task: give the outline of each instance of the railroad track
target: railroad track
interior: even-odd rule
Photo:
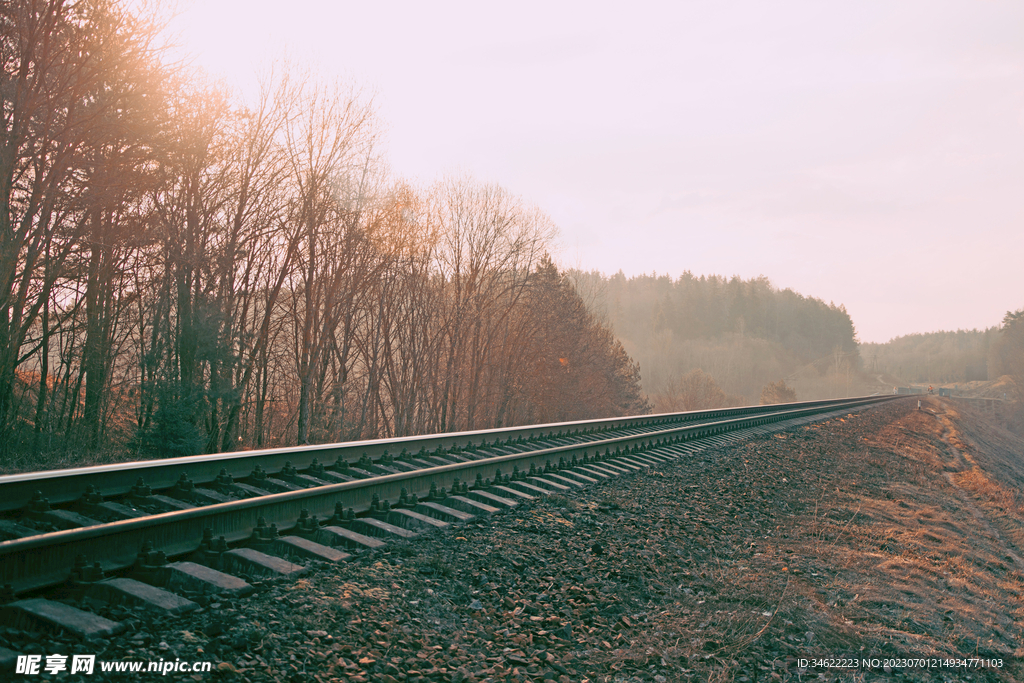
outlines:
[[[0,584],[3,588],[3,620],[14,625],[64,629],[86,638],[117,633],[117,623],[38,595],[48,590],[172,613],[195,609],[210,593],[243,594],[252,589],[244,578],[300,575],[308,561],[342,562],[354,552],[507,509],[551,492],[570,493],[573,489],[679,458],[698,450],[898,398],[879,396],[637,417],[170,459],[0,477],[0,539]]]

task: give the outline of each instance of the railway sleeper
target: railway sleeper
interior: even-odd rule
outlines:
[[[452,461],[435,462],[435,461],[426,459],[426,455],[422,458],[418,457],[411,458],[406,461],[408,464],[413,465],[416,470],[436,467],[442,464],[451,464]]]
[[[336,549],[330,546],[319,543],[300,536],[286,536],[274,540],[272,547],[274,555],[279,555],[286,559],[297,559],[338,563],[343,562],[351,558],[351,554]]]
[[[415,471],[422,468],[417,466],[410,461],[405,462],[397,460],[395,460],[388,466],[398,472],[404,472]]]
[[[639,471],[650,466],[642,464],[637,461],[620,456],[607,463],[626,471],[624,472]]]
[[[225,492],[240,498],[254,498],[272,495],[272,492],[243,482],[237,482],[225,487]]]
[[[282,480],[286,481],[302,488],[309,488],[329,485],[335,482],[329,480],[325,477],[316,477],[300,473],[294,473],[286,477],[278,475]]]
[[[347,528],[338,526],[327,526],[321,528],[317,533],[316,541],[334,547],[343,546],[355,550],[376,549],[385,546],[385,542]]]
[[[506,485],[494,485],[487,488],[485,491],[510,500],[518,500],[528,502],[535,500],[538,496],[511,488]]]
[[[564,493],[571,490],[571,486],[569,485],[558,482],[546,477],[536,476],[529,476],[523,481],[526,483],[543,488],[556,493]]]
[[[197,609],[199,604],[170,591],[130,578],[118,577],[92,583],[86,592],[87,597],[111,604],[125,604],[166,615],[180,614]]]
[[[370,470],[357,467],[349,467],[345,473],[359,480],[370,479],[379,476]]]
[[[198,506],[235,501],[235,497],[211,489],[197,488],[184,472],[177,482],[167,493],[167,497]]]
[[[644,456],[630,456],[629,460],[645,468],[655,467],[663,463],[663,461],[654,459]]]
[[[86,640],[104,638],[117,634],[125,630],[125,625],[65,604],[43,598],[31,598],[10,603],[0,610],[3,622],[10,627],[26,630],[64,631]]]
[[[388,513],[386,521],[394,525],[410,530],[430,530],[450,527],[451,522],[433,517],[414,510],[405,509],[394,509]]]
[[[193,490],[191,497],[191,501],[201,506],[221,503],[226,502],[231,502],[239,499],[239,497],[227,494],[211,489],[198,487]]]
[[[445,505],[447,506],[473,515],[487,517],[500,512],[500,508],[495,507],[489,504],[460,495],[453,495],[443,499]]]
[[[559,475],[564,478],[572,480],[584,485],[590,485],[598,482],[599,478],[591,476],[575,471],[567,469],[560,470]]]
[[[419,535],[418,533],[372,517],[366,517],[364,518],[358,518],[351,523],[351,529],[359,533],[378,538],[389,538],[410,539]]]
[[[237,548],[223,553],[220,559],[222,565],[220,569],[231,574],[238,574],[260,578],[297,578],[308,572],[307,568],[278,557],[250,548]]]
[[[602,480],[609,479],[617,475],[607,470],[603,470],[600,468],[593,465],[579,465],[571,470],[595,479],[596,480]]]
[[[466,462],[468,462],[473,459],[451,454],[447,454],[443,457],[437,456],[428,456],[421,460],[416,461],[425,463],[426,467],[431,467],[444,466]]]
[[[655,464],[665,464],[677,458],[662,451],[669,445],[667,444],[663,444],[656,447],[656,450],[643,454],[642,459]]]
[[[498,495],[482,489],[476,489],[468,492],[465,496],[472,500],[501,509],[513,509],[519,506],[519,501]]]
[[[30,528],[9,520],[0,519],[0,540],[10,540],[38,535],[40,533],[38,530]]]
[[[149,515],[145,511],[139,510],[131,506],[114,501],[104,501],[90,506],[86,509],[80,510],[88,516],[102,519],[105,521],[110,521],[139,518]]]
[[[553,472],[546,472],[542,474],[539,474],[537,478],[548,481],[553,484],[561,485],[567,490],[580,488],[584,488],[585,485],[579,481]]]
[[[102,495],[93,486],[89,486],[81,497],[70,506],[71,510],[92,518],[98,519],[105,522],[127,519],[139,518],[147,515],[147,513],[124,503],[104,500]]]
[[[435,519],[452,523],[465,523],[475,519],[475,515],[467,512],[450,507],[434,501],[425,501],[420,503],[412,510]]]
[[[217,595],[235,597],[243,597],[254,592],[254,587],[239,577],[191,561],[182,561],[165,565],[149,575],[145,580],[150,581],[159,587],[192,595]]]
[[[397,474],[406,471],[391,465],[371,464],[373,465],[368,466],[367,471],[371,472],[376,476],[385,476],[393,474]]]
[[[332,469],[325,469],[315,476],[330,483],[341,483],[359,481],[356,477],[336,471]]]
[[[598,463],[591,463],[583,466],[586,468],[601,473],[606,473],[611,476],[615,477],[627,474],[631,471],[624,468],[620,468],[611,463],[605,462]]]
[[[509,488],[526,493],[530,495],[544,496],[557,491],[552,487],[544,487],[538,482],[512,481],[507,484]]]
[[[296,491],[302,490],[307,487],[298,485],[276,477],[268,477],[257,479],[253,478],[256,486],[263,488],[274,493],[278,493]]]
[[[25,515],[28,519],[63,530],[79,528],[102,524],[102,522],[70,510],[60,509],[51,509],[48,499],[42,497],[41,493],[37,492],[29,503],[25,510]]]
[[[600,470],[610,471],[615,476],[619,476],[636,470],[633,468],[628,468],[609,461],[602,461],[604,462],[588,464],[587,467],[594,467]]]
[[[137,500],[142,505],[148,505],[163,512],[192,509],[198,506],[194,504],[159,494],[153,494]]]

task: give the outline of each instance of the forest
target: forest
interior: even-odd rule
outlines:
[[[953,383],[993,379],[1001,374],[1000,349],[1003,344],[1000,328],[993,327],[985,330],[969,330],[947,331],[908,335],[897,337],[884,344],[864,344],[861,351],[867,369],[873,372],[885,373],[904,384],[917,383]]]
[[[671,410],[679,406],[697,408],[758,403],[769,384],[783,382],[782,388],[795,391],[800,400],[849,395],[862,363],[853,322],[844,307],[774,287],[765,276],[746,280],[739,277],[697,276],[686,270],[676,280],[666,275],[646,275],[627,278],[621,272],[609,277],[593,271],[570,273],[596,316],[608,322],[642,370],[644,389],[651,395],[656,410]]]
[[[963,391],[978,384],[963,386],[968,383],[991,382],[1000,386],[991,388],[994,397],[1016,401],[1016,406],[1010,411],[1014,416],[1011,427],[1024,434],[1024,309],[1006,312],[1000,326],[994,326],[984,330],[959,330],[907,335],[895,338],[884,344],[864,344],[861,349],[866,369],[873,373],[882,373],[892,381],[905,385],[914,384],[942,384]]]
[[[419,189],[390,176],[380,150],[381,125],[368,98],[351,86],[280,64],[263,77],[259,99],[245,103],[184,65],[164,63],[158,23],[112,0],[15,0],[0,5],[4,134],[0,154],[0,422],[5,470],[48,463],[74,464],[89,454],[162,456],[492,427],[647,412],[637,365],[548,256],[556,230],[549,218],[501,187],[453,176]]]

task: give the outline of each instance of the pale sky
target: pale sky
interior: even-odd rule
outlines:
[[[611,273],[765,275],[777,286],[847,306],[862,341],[880,342],[905,333],[996,326],[1006,312],[1024,306],[1024,2],[1013,1],[673,2],[652,3],[550,2],[386,2],[208,0],[185,7],[174,23],[183,45],[207,71],[243,90],[252,89],[257,69],[283,53],[348,80],[372,95],[384,128],[392,173],[424,187],[447,172],[468,173],[480,181],[498,183],[548,213],[560,228],[561,264]]]

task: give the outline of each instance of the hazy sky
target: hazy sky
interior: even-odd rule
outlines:
[[[256,67],[283,53],[349,79],[372,94],[385,128],[393,174],[425,186],[445,172],[466,172],[482,181],[499,183],[547,212],[560,227],[560,263],[605,272],[768,276],[776,285],[847,306],[862,341],[882,341],[906,333],[996,325],[1006,311],[1024,306],[1024,2],[1016,1],[739,2],[577,3],[385,2],[208,0],[184,9],[175,23],[183,44],[208,71],[242,88],[251,87]]]

